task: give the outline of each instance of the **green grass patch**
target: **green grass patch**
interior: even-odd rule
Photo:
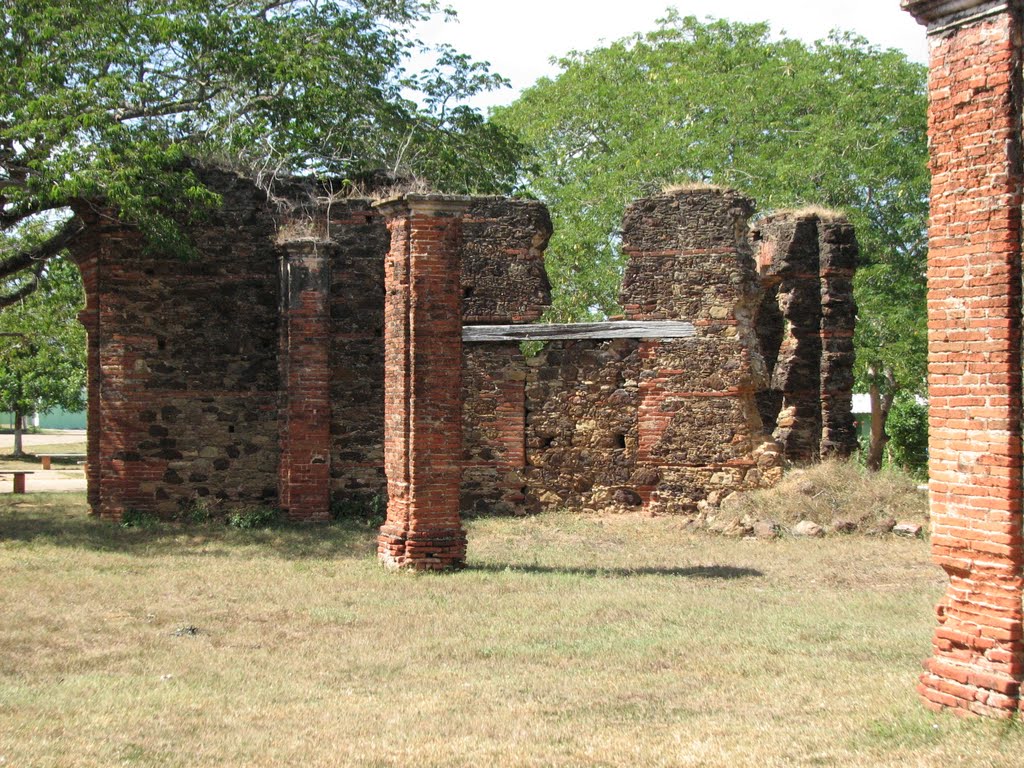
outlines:
[[[470,557],[465,571],[441,575],[387,572],[375,560],[375,530],[356,516],[328,525],[241,530],[218,523],[125,528],[88,517],[81,494],[0,497],[0,757],[5,765],[314,766],[920,766],[1018,766],[1024,743],[1020,727],[965,721],[924,711],[913,688],[927,654],[943,578],[921,540],[859,537],[753,542],[694,534],[673,518],[547,516],[474,520],[468,525]]]

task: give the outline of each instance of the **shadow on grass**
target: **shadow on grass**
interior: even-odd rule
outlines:
[[[146,528],[124,528],[115,523],[90,517],[82,511],[39,512],[0,507],[0,544],[19,542],[29,545],[35,544],[146,557],[166,556],[211,557],[239,556],[243,550],[261,550],[267,555],[296,560],[366,558],[375,552],[376,528],[352,521],[328,525],[282,525],[267,529],[237,530],[215,523],[196,525],[161,523]]]
[[[603,578],[618,578],[642,576],[662,576],[686,578],[727,580],[762,577],[764,573],[756,569],[721,565],[705,566],[670,567],[609,568],[603,567],[588,568],[580,567],[545,566],[532,564],[470,564],[465,570],[500,573],[510,572],[517,573],[574,575]]]

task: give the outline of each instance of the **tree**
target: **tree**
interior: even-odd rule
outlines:
[[[84,407],[83,394],[85,383],[85,331],[76,318],[84,300],[78,268],[66,258],[58,256],[50,260],[41,272],[38,290],[0,313],[0,410],[14,413],[14,456],[21,456],[24,418],[32,413],[48,411],[57,406],[74,412]]]
[[[212,159],[251,171],[269,188],[280,174],[299,172],[344,176],[382,167],[426,176],[435,186],[454,191],[502,191],[514,183],[519,146],[507,133],[457,102],[464,97],[506,84],[483,65],[442,46],[431,69],[417,75],[405,72],[405,63],[418,44],[410,38],[411,25],[437,11],[437,0],[112,0],[5,0],[0,5],[0,59],[0,229],[8,232],[47,212],[58,212],[50,237],[22,249],[0,251],[0,310],[35,291],[47,261],[61,252],[83,227],[66,206],[100,200],[117,208],[122,219],[139,224],[154,249],[181,256],[190,250],[176,222],[199,216],[219,201],[188,169],[185,157]]]
[[[670,12],[654,32],[626,38],[601,49],[572,53],[558,62],[562,72],[553,79],[542,79],[492,119],[515,132],[529,148],[526,188],[549,204],[556,228],[546,256],[554,294],[553,319],[564,321],[618,313],[617,294],[623,264],[616,233],[624,205],[634,197],[680,181],[703,181],[734,187],[755,197],[762,211],[815,204],[844,211],[856,227],[862,255],[855,291],[861,311],[857,342],[858,383],[878,390],[880,404],[898,389],[917,392],[923,389],[925,360],[924,281],[929,180],[927,168],[925,67],[909,62],[901,52],[879,50],[857,36],[837,34],[813,45],[772,37],[768,25],[699,20]]]

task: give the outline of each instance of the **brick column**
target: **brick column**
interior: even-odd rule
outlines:
[[[291,521],[320,522],[328,520],[330,499],[330,428],[331,414],[329,348],[331,334],[329,304],[330,269],[324,243],[304,240],[284,244],[281,265],[282,304],[281,341],[281,376],[283,400],[279,473],[279,503]]]
[[[853,226],[842,218],[818,218],[821,316],[821,352],[820,369],[821,430],[820,452],[823,459],[831,456],[848,457],[857,449],[858,441],[852,411],[853,373],[855,353],[854,336],[857,309],[853,292],[853,281],[859,249]]]
[[[85,473],[87,480],[87,499],[91,514],[98,515],[100,511],[100,467],[102,427],[100,417],[100,391],[101,385],[100,350],[100,323],[99,300],[100,290],[99,243],[94,231],[88,229],[70,251],[81,274],[86,304],[77,316],[87,332],[86,362],[87,402],[87,447]]]
[[[903,6],[929,27],[931,63],[929,125],[933,177],[928,267],[929,295],[930,485],[933,557],[948,573],[951,585],[938,609],[939,626],[919,689],[929,706],[1007,718],[1020,706],[1020,687],[1024,663],[1022,624],[1021,304],[1021,145],[1020,82],[1021,2],[984,2],[980,0],[904,0]]]
[[[757,256],[762,285],[766,292],[759,321],[771,319],[778,349],[761,349],[769,363],[769,389],[760,396],[763,406],[768,398],[779,408],[768,420],[773,425],[773,436],[780,444],[787,459],[799,463],[809,463],[819,459],[822,430],[821,375],[822,349],[822,316],[817,217],[812,214],[781,213],[759,223],[760,245]],[[758,331],[763,342],[765,329],[759,326]],[[767,307],[767,301],[774,301],[774,307]]]
[[[459,497],[462,466],[462,446],[460,249],[462,240],[462,217],[472,199],[432,195],[412,195],[380,204],[392,237],[385,267],[385,470],[388,486],[388,515],[378,537],[378,556],[387,567],[437,570],[463,566],[467,540],[459,518]]]

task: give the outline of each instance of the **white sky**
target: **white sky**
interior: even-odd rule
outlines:
[[[669,6],[675,6],[681,14],[749,22],[768,21],[774,32],[810,42],[827,36],[832,29],[852,30],[882,48],[901,48],[913,60],[926,63],[927,51],[924,29],[900,8],[900,0],[616,0],[441,0],[459,13],[459,23],[442,23],[439,18],[418,30],[424,42],[447,42],[476,59],[490,62],[493,70],[510,79],[513,87],[473,101],[473,105],[482,108],[511,102],[520,91],[544,75],[551,76],[558,71],[548,60],[572,50],[587,50],[636,32],[650,31]]]

